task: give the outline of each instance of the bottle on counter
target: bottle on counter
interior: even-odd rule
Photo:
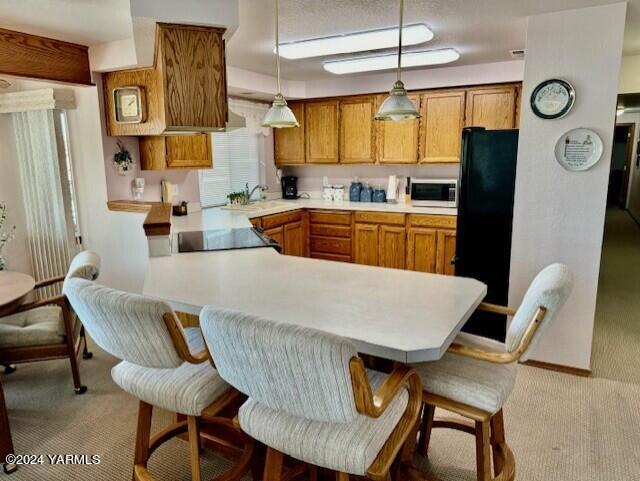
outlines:
[[[377,188],[373,190],[372,197],[372,201],[378,203],[385,203],[386,201],[386,194],[385,190],[380,187],[382,186],[377,186]]]
[[[405,191],[405,203],[407,204],[411,204],[411,177],[407,176],[406,180]]]
[[[359,180],[357,176],[356,176],[352,182],[350,186],[349,195],[349,200],[353,202],[357,202],[360,201],[360,196],[362,188],[362,184]]]
[[[362,188],[360,192],[360,202],[372,202],[372,198],[373,190],[371,186],[368,185],[370,184],[365,184]]]

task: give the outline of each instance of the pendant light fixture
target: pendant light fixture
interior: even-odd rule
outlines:
[[[411,100],[408,96],[401,78],[402,42],[404,0],[400,0],[399,40],[398,51],[397,74],[397,79],[389,95],[382,104],[375,117],[376,120],[392,121],[396,121],[420,118],[420,114]]]
[[[299,127],[299,124],[294,114],[288,106],[286,101],[281,92],[280,69],[279,38],[279,0],[275,0],[275,44],[277,72],[277,93],[271,106],[263,120],[262,127],[280,128]]]

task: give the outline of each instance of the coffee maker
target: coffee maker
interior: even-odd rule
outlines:
[[[298,197],[297,180],[299,179],[295,176],[285,176],[281,178],[282,192],[282,199],[297,199]]]

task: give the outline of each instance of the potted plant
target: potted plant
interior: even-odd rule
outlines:
[[[15,225],[9,227],[5,230],[4,226],[7,220],[7,207],[5,202],[0,202],[0,271],[4,270],[6,263],[4,258],[2,254],[5,247],[13,238],[15,233],[16,227]]]
[[[114,164],[116,169],[120,175],[126,175],[129,171],[133,170],[134,163],[130,153],[121,141],[122,140],[117,140],[119,151],[114,154]]]

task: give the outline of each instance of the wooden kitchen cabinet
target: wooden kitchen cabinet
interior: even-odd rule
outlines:
[[[404,227],[381,225],[379,228],[379,248],[378,265],[384,267],[401,269],[405,269],[406,235],[406,231]]]
[[[300,127],[286,128],[278,128],[274,129],[274,147],[275,161],[276,165],[297,165],[305,163],[305,124],[304,103],[300,102],[290,103],[289,106],[299,123]]]
[[[284,240],[283,254],[303,257],[305,254],[305,242],[304,227],[302,221],[292,222],[283,226],[284,230],[283,234]]]
[[[213,159],[210,133],[203,134],[152,136],[139,137],[140,165],[142,170],[192,169],[204,169],[213,167]]]
[[[418,159],[418,147],[420,124],[420,120],[414,119],[415,120],[393,121],[381,121],[377,122],[376,144],[376,157],[378,162],[382,164],[409,164],[416,163]],[[420,110],[421,100],[419,94],[413,94],[408,96]],[[378,96],[378,106],[382,103],[387,95]]]
[[[375,106],[376,102],[374,96],[366,96],[364,97],[352,97],[340,100],[339,123],[340,128],[339,135],[339,162],[344,163],[375,163],[375,157]]]
[[[465,125],[484,127],[487,129],[510,129],[515,127],[516,111],[516,85],[506,85],[504,86],[496,86],[476,88],[467,90]]]
[[[456,231],[452,230],[438,230],[437,255],[437,268],[436,266],[437,273],[447,275],[455,275],[455,267],[452,261],[455,257],[456,251]]]
[[[366,224],[356,223],[354,230],[354,262],[358,264],[378,266],[379,260],[379,226],[374,224]]]
[[[284,253],[284,239],[285,241],[284,232],[284,226],[280,226],[267,229],[264,230],[264,235],[270,238],[276,242],[280,245],[282,249],[282,253]]]
[[[228,116],[224,29],[212,27],[158,23],[156,27],[156,40],[153,67],[115,71],[102,74],[107,132],[111,136],[133,136],[160,135],[173,132],[194,131],[211,131],[224,128]],[[141,123],[120,123],[116,121],[115,111],[114,88],[137,86],[145,93],[142,99],[144,115]]]
[[[339,163],[339,100],[330,100],[329,101],[309,102],[305,104],[305,137],[306,163]]]
[[[449,275],[454,275],[455,268],[451,261],[455,256],[456,248],[456,216],[417,214],[410,214],[407,221],[407,246],[406,265],[407,269],[416,271]]]
[[[309,245],[310,257],[314,258],[345,262],[352,262],[352,216],[351,212],[320,210],[313,210],[309,212]]]
[[[461,137],[465,119],[465,104],[466,92],[462,90],[446,90],[426,93],[422,95],[421,108],[420,147],[421,145],[420,163],[437,163],[460,162]]]
[[[409,270],[431,273],[436,273],[437,245],[438,236],[437,229],[420,227],[410,227],[407,233],[407,251],[406,268]]]

